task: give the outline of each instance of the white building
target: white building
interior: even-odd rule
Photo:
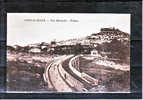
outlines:
[[[42,51],[38,48],[33,48],[29,50],[29,52],[34,53],[40,53]]]
[[[98,52],[97,50],[92,50],[91,53],[92,56],[101,57],[101,56]]]

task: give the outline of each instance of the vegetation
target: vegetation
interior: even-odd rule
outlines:
[[[102,44],[97,46],[96,48],[101,55],[102,55],[102,52],[109,52],[107,55],[108,59],[109,58],[119,59],[119,62],[122,63],[129,63],[130,52],[129,41],[125,41],[123,42],[116,39],[113,39],[110,43],[106,42]]]

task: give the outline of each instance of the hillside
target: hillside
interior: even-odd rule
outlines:
[[[58,41],[52,41],[49,43],[44,43],[46,42],[31,44],[23,47],[18,45],[14,46],[7,46],[7,49],[11,51],[26,52],[44,53],[49,53],[51,54],[56,53],[56,50],[63,52],[67,51],[68,49],[70,54],[75,52],[71,52],[72,51],[76,48],[78,48],[78,45],[82,47],[83,50],[79,51],[74,51],[76,52],[83,53],[90,53],[90,51],[94,50],[98,50],[99,52],[99,53],[103,51],[104,52],[112,52],[117,50],[115,49],[117,48],[121,48],[127,50],[129,53],[130,43],[130,35],[127,33],[123,32],[118,29],[112,28],[101,28],[101,31],[98,33],[94,33],[88,36],[80,38],[75,38],[66,40]],[[113,49],[115,50],[109,50],[109,47]],[[89,52],[84,52],[87,51]],[[89,47],[91,48],[88,48]]]

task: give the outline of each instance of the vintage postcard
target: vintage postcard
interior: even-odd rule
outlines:
[[[110,93],[108,92],[119,93],[130,92],[130,27],[130,14],[95,13],[89,14],[91,13],[8,13],[7,16],[7,81],[7,92],[47,92],[45,93],[53,92],[73,92],[88,93],[92,92],[99,93]]]

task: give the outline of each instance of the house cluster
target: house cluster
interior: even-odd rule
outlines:
[[[98,33],[94,33],[90,36],[88,38],[90,39],[90,43],[95,44],[102,44],[104,42],[108,42],[108,43],[112,41],[110,40],[116,39],[120,41],[129,40],[129,34],[121,31],[119,29],[115,29],[114,27],[112,28],[101,28],[101,31]]]

